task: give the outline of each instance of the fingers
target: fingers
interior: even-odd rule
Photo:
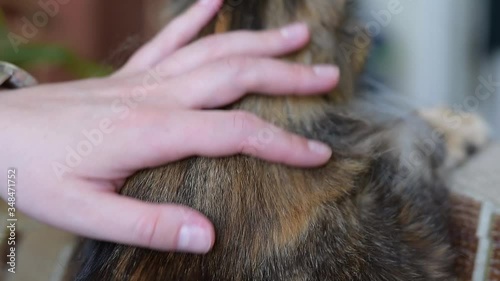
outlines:
[[[201,30],[211,20],[222,5],[222,0],[199,0],[184,13],[173,21],[151,41],[141,48],[130,60],[118,74],[127,73],[132,73],[145,70],[153,66],[177,49],[183,46],[195,38],[195,37]]]
[[[302,47],[309,41],[309,34],[307,25],[300,23],[287,26],[278,30],[273,30],[258,32],[241,31],[207,37],[173,53],[167,60],[160,64],[162,70],[170,75],[178,75],[191,70],[197,67],[207,63],[213,62],[226,57],[245,56],[275,56],[284,55]]]
[[[129,151],[128,155],[134,159],[138,167],[128,167],[133,170],[145,166],[156,166],[172,161],[195,155],[211,157],[222,157],[242,153],[270,161],[296,166],[307,167],[318,166],[327,162],[331,155],[329,146],[294,135],[274,126],[249,113],[241,111],[180,111],[171,114],[167,117],[159,118],[146,122],[148,127],[142,127],[130,135],[122,137],[133,143],[134,151]],[[120,163],[129,162],[125,160]]]
[[[189,108],[213,108],[222,106],[240,99],[245,93],[260,93],[272,95],[307,94],[324,93],[331,90],[337,83],[339,78],[339,69],[333,66],[321,65],[312,67],[275,60],[262,58],[232,58],[201,68],[194,72],[176,78],[171,84],[180,89],[175,91],[175,97],[180,105]]]
[[[89,238],[166,251],[177,251],[203,254],[208,252],[214,244],[215,236],[213,225],[203,215],[196,211],[186,207],[174,205],[162,205],[143,202],[111,193],[94,191],[87,188],[78,189],[77,202],[71,206],[71,217],[63,218],[65,229]],[[67,211],[62,210],[62,216],[66,216]],[[69,198],[66,202],[72,202]]]

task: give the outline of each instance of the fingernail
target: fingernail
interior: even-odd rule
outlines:
[[[178,245],[178,250],[181,251],[193,253],[206,253],[210,250],[212,242],[211,241],[210,232],[205,229],[200,227],[196,225],[185,225],[181,227],[179,232]]]
[[[331,154],[331,150],[330,147],[320,142],[311,140],[308,142],[308,146],[311,151],[317,154],[323,155],[327,155]]]
[[[312,68],[317,76],[326,77],[335,77],[339,75],[339,71],[338,67],[330,65],[317,65]]]
[[[281,29],[281,33],[284,38],[293,40],[302,37],[307,31],[307,27],[305,24],[301,23],[294,23],[296,24],[289,25]]]

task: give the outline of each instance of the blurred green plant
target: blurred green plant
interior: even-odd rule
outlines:
[[[108,75],[112,72],[112,68],[108,66],[96,63],[78,56],[71,50],[65,47],[54,44],[46,44],[28,43],[18,47],[17,52],[11,45],[8,36],[9,32],[3,12],[0,9],[0,60],[12,63],[26,69],[39,66],[58,66],[62,68],[78,78],[96,77]]]

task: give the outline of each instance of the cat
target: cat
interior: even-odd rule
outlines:
[[[357,0],[238,0],[226,2],[219,15],[199,36],[242,29],[259,30],[279,27],[295,21],[307,22],[311,30],[311,42],[302,50],[282,59],[308,64],[338,64],[342,77],[337,88],[323,96],[309,97],[270,97],[250,95],[224,109],[246,110],[292,132],[327,143],[334,150],[331,159],[324,167],[309,169],[293,168],[242,155],[215,159],[194,157],[156,168],[142,171],[129,178],[121,191],[123,195],[150,202],[183,204],[200,211],[211,219],[216,228],[217,240],[212,251],[205,255],[160,252],[106,242],[90,241],[83,248],[82,265],[75,280],[138,281],[170,280],[185,281],[197,280],[212,281],[246,280],[299,281],[313,280],[360,281],[394,280],[409,281],[455,280],[454,252],[451,246],[449,230],[449,192],[446,186],[446,177],[468,154],[454,155],[482,146],[484,139],[468,141],[467,135],[443,130],[452,113],[430,114],[402,110],[398,113],[387,113],[380,99],[392,99],[363,72],[371,48],[369,44],[361,44],[359,39],[367,37],[357,16]],[[167,22],[193,4],[196,0],[170,0],[164,4]],[[447,134],[460,138],[467,145],[456,147]]]

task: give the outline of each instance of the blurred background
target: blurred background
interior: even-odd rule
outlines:
[[[363,17],[370,35],[375,39],[374,60],[374,71],[393,88],[420,106],[448,105],[455,109],[482,114],[492,126],[498,138],[500,130],[500,34],[500,2],[496,0],[361,0]],[[153,34],[157,20],[156,13],[163,0],[126,1],[114,0],[0,0],[0,60],[8,61],[19,65],[33,73],[41,83],[105,75],[111,72],[114,66],[121,65],[132,52]],[[19,254],[19,262],[31,270],[20,270],[18,274],[4,279],[0,274],[0,280],[60,280],[66,261],[75,241],[71,235],[62,233],[24,218],[18,234],[22,242],[19,251],[26,251],[30,254]],[[6,251],[5,237],[0,234],[0,252]],[[1,206],[0,217],[6,208]]]
[[[494,128],[494,134],[498,138],[500,129],[500,36],[500,2],[496,0],[444,0],[440,1],[426,0],[370,0],[364,2],[363,18],[370,33],[376,40],[376,73],[382,76],[397,92],[407,96],[419,106],[428,106],[446,105],[458,110],[477,113],[485,117]]]

